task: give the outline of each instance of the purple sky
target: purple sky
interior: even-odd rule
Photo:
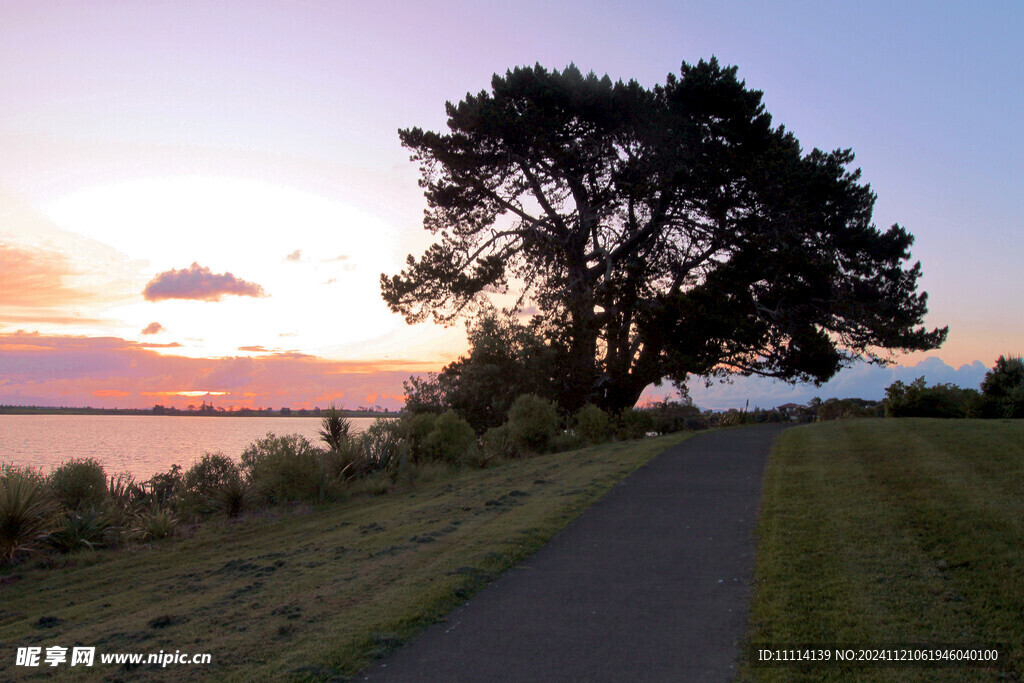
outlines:
[[[938,352],[901,359],[910,367],[933,355],[952,368],[1024,350],[1023,192],[1024,5],[1014,2],[958,3],[905,2],[367,3],[329,2],[6,2],[0,3],[0,287],[0,336],[22,330],[50,337],[98,338],[164,345],[162,353],[209,360],[297,353],[329,362],[381,363],[381,373],[450,360],[464,349],[462,329],[407,328],[380,300],[375,280],[427,244],[419,219],[424,205],[416,168],[398,142],[398,127],[444,128],[444,102],[488,87],[491,75],[521,64],[568,65],[654,86],[686,62],[715,55],[763,94],[767,109],[809,148],[853,147],[865,178],[879,195],[874,219],[882,227],[898,221],[917,237],[913,255],[924,263],[923,288],[931,294],[928,326],[951,325],[949,342]],[[223,274],[259,288],[265,296],[144,299],[146,285],[176,271],[210,283]],[[761,383],[741,383],[704,396],[707,404],[729,400],[737,392],[767,406],[780,392]],[[19,359],[0,355],[0,403],[36,395],[43,379],[3,380],[3,363]],[[119,399],[146,403],[137,385],[100,387],[101,381],[52,401],[104,399],[100,392],[129,392]],[[843,376],[867,378],[867,367]],[[934,382],[946,371],[933,364]]]

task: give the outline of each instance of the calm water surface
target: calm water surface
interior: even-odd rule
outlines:
[[[320,418],[84,415],[0,415],[0,462],[33,467],[48,472],[55,466],[72,458],[93,457],[103,464],[108,474],[127,472],[140,479],[145,479],[176,464],[186,467],[207,452],[222,452],[238,461],[245,447],[268,432],[280,435],[298,433],[319,444]],[[361,432],[372,423],[373,418],[352,418],[354,432]]]

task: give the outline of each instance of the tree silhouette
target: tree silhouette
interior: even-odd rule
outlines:
[[[756,92],[737,79],[735,67],[722,68],[715,59],[688,66],[653,89],[581,73],[574,65],[559,73],[536,66],[493,76],[492,89],[447,105],[448,134],[409,128],[398,132],[420,168],[428,206],[423,225],[438,238],[417,261],[411,254],[401,274],[381,277],[382,295],[389,306],[413,324],[429,317],[448,324],[467,311],[468,304],[495,291],[518,294],[514,308],[537,307],[535,323],[561,357],[563,407],[571,410],[589,401],[612,411],[634,404],[645,386],[666,379],[682,384],[690,375],[757,374],[792,381],[824,381],[858,356],[879,364],[891,361],[891,351],[938,348],[947,330],[922,328],[927,296],[916,292],[920,265],[906,266],[913,237],[899,225],[882,232],[871,223],[875,195],[848,166],[854,159],[851,150],[803,152],[795,136],[772,123]]]

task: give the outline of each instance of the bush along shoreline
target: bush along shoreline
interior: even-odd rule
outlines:
[[[298,434],[268,434],[247,446],[237,460],[222,453],[207,453],[186,468],[177,465],[142,482],[127,474],[109,474],[96,458],[77,458],[64,462],[47,473],[9,464],[0,465],[0,568],[35,557],[45,562],[64,554],[136,546],[188,534],[200,524],[216,518],[236,518],[278,507],[299,504],[319,505],[362,495],[381,495],[395,488],[408,488],[421,478],[435,479],[463,468],[485,468],[510,460],[559,452],[619,439],[637,439],[649,434],[708,428],[709,420],[693,405],[667,402],[613,416],[590,404],[568,419],[560,414],[553,402],[528,393],[515,399],[504,423],[479,435],[457,411],[408,413],[400,418],[378,418],[362,434],[356,434],[342,411],[332,408],[324,413],[319,445]]]

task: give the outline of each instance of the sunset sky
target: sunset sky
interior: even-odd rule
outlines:
[[[418,171],[397,139],[398,127],[445,128],[444,103],[488,87],[491,75],[519,65],[576,66],[651,87],[687,62],[716,56],[763,94],[767,110],[809,149],[849,148],[878,196],[874,220],[882,227],[898,222],[917,237],[912,255],[923,264],[922,288],[930,294],[929,327],[950,325],[949,342],[939,351],[902,357],[895,369],[852,368],[821,389],[754,382],[693,390],[699,406],[762,405],[829,395],[880,397],[885,382],[918,376],[974,386],[999,354],[1024,352],[1024,131],[1024,5],[1018,2],[952,3],[914,2],[430,2],[0,1],[0,403],[137,407],[210,401],[226,406],[400,405],[403,377],[437,369],[466,350],[463,327],[407,326],[382,303],[377,280],[428,245]]]

